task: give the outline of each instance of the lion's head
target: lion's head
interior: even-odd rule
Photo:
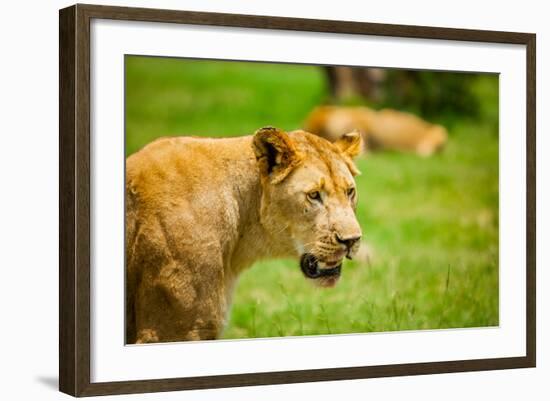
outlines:
[[[253,146],[260,170],[262,190],[261,213],[261,223],[277,242],[284,244],[290,251],[300,258],[300,266],[304,275],[322,286],[334,286],[340,276],[343,257],[352,258],[359,246],[361,231],[355,215],[357,197],[354,176],[359,173],[352,160],[362,150],[361,135],[355,132],[345,135],[334,143],[301,130],[287,133],[272,127],[265,127],[255,133]]]

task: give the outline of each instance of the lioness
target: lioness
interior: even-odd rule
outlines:
[[[334,286],[340,276],[343,257],[351,258],[358,249],[361,230],[355,216],[357,196],[353,176],[359,173],[352,160],[361,150],[361,136],[356,133],[347,134],[333,144],[305,131],[284,132],[275,128],[267,127],[258,130],[253,136],[219,139],[183,137],[159,139],[128,158],[126,164],[126,256],[127,289],[126,293],[127,343],[214,339],[220,336],[231,301],[233,289],[239,274],[257,260],[276,257],[298,257],[303,274],[321,286]]]
[[[447,140],[447,132],[443,126],[430,123],[412,114],[391,109],[385,109],[378,111],[365,107],[320,106],[314,109],[307,118],[304,124],[304,129],[332,141],[336,140],[342,135],[353,130],[359,130],[364,138],[365,150],[385,149],[416,153],[421,156],[429,156],[442,149]]]

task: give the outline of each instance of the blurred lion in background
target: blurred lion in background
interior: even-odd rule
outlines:
[[[391,109],[385,109],[378,111],[365,107],[320,106],[314,109],[309,115],[304,124],[304,130],[320,136],[332,142],[336,141],[344,134],[355,130],[360,132],[363,137],[364,151],[382,149],[416,153],[421,156],[427,157],[441,150],[447,142],[448,135],[446,130],[443,126],[430,123],[412,114]]]

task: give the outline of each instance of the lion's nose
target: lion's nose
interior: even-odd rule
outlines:
[[[338,234],[336,234],[336,238],[338,243],[345,245],[348,250],[352,248],[355,243],[360,240],[361,236],[356,236],[342,237]]]

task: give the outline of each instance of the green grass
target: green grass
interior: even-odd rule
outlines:
[[[371,263],[346,262],[340,282],[335,288],[326,290],[314,287],[303,278],[296,260],[276,260],[258,263],[242,275],[236,290],[229,323],[223,338],[240,338],[489,326],[498,325],[498,139],[495,120],[498,116],[498,79],[494,76],[471,76],[471,87],[488,99],[483,104],[487,118],[481,122],[457,115],[453,122],[449,144],[443,153],[427,159],[392,152],[371,154],[356,161],[363,174],[357,178],[359,201],[357,214],[366,240],[374,251]],[[228,136],[249,134],[261,126],[272,125],[287,129],[297,128],[311,109],[326,98],[327,91],[323,73],[318,67],[248,63],[196,61],[158,58],[126,57],[126,150],[129,155],[158,136],[176,135]]]
[[[157,136],[180,135],[195,135],[215,137],[226,136],[235,136],[253,133],[259,127],[270,125],[292,129],[298,128],[306,113],[325,96],[324,77],[321,70],[315,67],[286,65],[228,62],[210,62],[159,58],[127,57],[126,80],[126,124],[127,136],[126,151],[129,155]]]

